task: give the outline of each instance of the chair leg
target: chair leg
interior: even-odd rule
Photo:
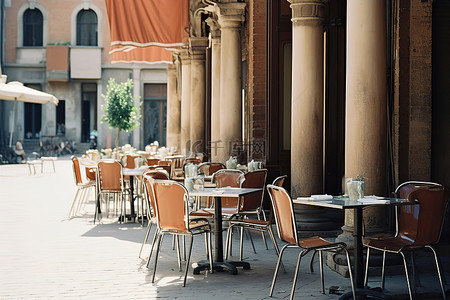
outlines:
[[[271,297],[272,296],[275,284],[277,275],[278,275],[278,272],[282,257],[283,254],[288,245],[284,245],[286,246],[283,246],[280,252],[280,254],[278,258],[276,267],[274,273],[272,281],[271,286],[269,293],[269,297]]]
[[[249,238],[253,249],[255,255],[257,253],[255,248],[254,243],[252,238],[251,233],[250,231],[246,230],[247,237]]]
[[[240,229],[241,233],[240,231],[240,261],[242,261],[243,257],[243,240],[244,228],[243,225]]]
[[[181,266],[181,252],[179,239],[179,235],[176,235],[176,243],[177,255],[179,271],[181,272],[182,271]]]
[[[151,258],[154,246],[157,238],[159,234],[159,230],[160,229],[156,228],[154,236],[152,240],[152,242],[150,251],[147,261],[147,265],[146,263],[147,268],[148,268]]]
[[[69,219],[72,215],[73,211],[76,201],[77,203],[77,198],[80,191],[80,187],[79,189],[78,187],[73,201],[72,204],[71,208],[68,215]]]
[[[213,271],[213,261],[212,244],[212,232],[210,231],[207,233],[208,237],[208,246],[209,250],[208,251],[209,255],[210,269],[211,274]]]
[[[278,257],[280,256],[280,251],[277,244],[276,240],[270,225],[267,228],[268,233],[270,238],[271,238],[273,244]],[[286,271],[283,263],[281,261],[281,267],[284,273],[286,273]]]
[[[299,253],[298,258],[298,259],[294,275],[294,277],[291,290],[290,299],[291,300],[294,298],[295,288],[298,276],[301,260],[301,259],[305,253],[306,254],[308,251],[303,250]]]
[[[231,236],[232,228],[235,226],[230,225],[227,230],[226,240],[225,251],[225,259],[228,259],[229,255],[229,249],[231,242]]]
[[[319,260],[320,274],[321,280],[322,294],[325,294],[324,280],[323,265],[323,257],[322,252],[323,251],[319,250]]]
[[[412,274],[414,282],[414,288],[422,286],[420,282],[420,278],[418,275],[417,268],[415,262],[415,256],[414,251],[411,251],[411,256]]]
[[[188,255],[186,260],[186,264],[184,277],[183,286],[184,287],[186,286],[186,282],[187,276],[190,260],[192,249],[194,236],[191,235],[191,237],[190,242]]]
[[[141,258],[141,254],[144,246],[146,243],[152,226],[152,222],[150,221],[149,220],[147,231],[144,239],[140,249],[139,256],[137,257]]]
[[[154,283],[155,276],[156,272],[158,258],[161,244],[163,239],[164,233],[162,232],[158,232],[158,237],[156,242],[157,244],[155,260],[153,274],[152,279],[152,283]]]
[[[385,271],[386,255],[386,251],[383,251],[382,269],[382,289],[386,288],[385,287]]]
[[[349,276],[350,278],[352,291],[353,297],[353,299],[357,299],[356,297],[355,286],[354,284],[352,270],[350,258],[349,254],[346,248],[344,246],[343,249],[345,251],[346,255],[347,263],[349,272]]]
[[[404,252],[399,252],[401,255],[403,259],[404,266],[406,277],[408,289],[409,295],[411,300],[413,299],[412,295],[412,291],[411,286],[409,274],[407,266],[407,264],[405,256],[403,253]]]
[[[442,296],[443,294],[443,299],[446,300],[446,294],[444,286],[444,282],[441,271],[440,262],[438,258],[438,256],[435,249],[432,247],[428,245],[426,247],[430,249],[433,253],[435,260],[438,276],[441,288]]]
[[[370,249],[371,248],[367,247],[366,260],[366,264],[364,280],[364,286],[367,286],[368,284],[368,279],[369,265],[370,253]]]
[[[311,254],[310,265],[310,272],[313,273],[314,271],[313,262],[314,264],[315,253],[316,255],[317,250],[314,250],[312,256]]]

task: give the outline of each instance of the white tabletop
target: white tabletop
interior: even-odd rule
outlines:
[[[244,195],[262,191],[262,188],[250,188],[228,187],[224,187],[222,188],[206,188],[205,187],[203,191],[197,190],[189,191],[189,195],[192,196],[201,196],[222,197],[239,197]]]
[[[347,196],[333,196],[332,199],[322,200],[317,200],[313,198],[309,197],[300,197],[296,199],[293,199],[293,203],[296,204],[308,205],[324,207],[340,209],[356,208],[361,207],[379,205],[396,205],[409,204],[408,199],[392,198],[386,197],[370,196],[366,197],[362,200],[354,201],[350,201]],[[371,201],[365,201],[366,199]]]

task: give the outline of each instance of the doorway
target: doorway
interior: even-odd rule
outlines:
[[[160,146],[166,146],[166,129],[167,107],[167,84],[144,84],[144,110],[143,114],[144,130],[144,145],[147,145],[157,140]]]
[[[90,132],[97,129],[97,83],[82,83],[82,104],[81,109],[82,113],[81,124],[81,143],[90,143]]]

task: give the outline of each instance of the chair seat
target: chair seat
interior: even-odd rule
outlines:
[[[413,240],[403,235],[398,235],[400,236],[390,238],[380,239],[372,239],[368,241],[365,245],[366,246],[381,250],[389,251],[394,252],[399,252],[404,248],[412,245],[413,244]]]
[[[241,220],[230,220],[230,224],[234,224],[244,226],[257,226],[261,227],[270,225],[270,223],[269,221],[253,219],[243,219]]]
[[[306,249],[312,249],[310,250],[321,248],[324,250],[326,250],[322,248],[324,248],[345,247],[343,243],[330,242],[320,237],[316,236],[308,238],[307,238],[300,240],[299,241],[299,246]]]
[[[189,214],[191,218],[192,217],[199,217],[210,218],[214,217],[214,213],[204,210],[196,210],[198,211],[194,211]]]

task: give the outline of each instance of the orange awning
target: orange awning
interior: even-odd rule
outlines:
[[[115,51],[111,53],[112,63],[168,63],[172,63],[172,51],[162,47],[154,46],[149,46],[147,47],[131,47],[127,49],[125,48],[119,51]],[[114,46],[111,47],[113,50]]]
[[[187,43],[188,33],[188,0],[105,0],[109,17],[111,46],[110,52],[113,56],[113,62],[132,62],[128,60],[147,62],[172,61],[170,51],[163,48],[178,48]]]

